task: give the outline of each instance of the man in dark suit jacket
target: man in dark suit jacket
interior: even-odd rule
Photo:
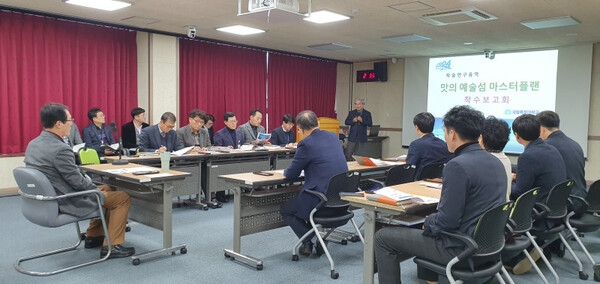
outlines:
[[[438,212],[428,216],[423,226],[425,230],[403,227],[386,227],[379,230],[375,236],[375,253],[377,261],[379,283],[401,283],[400,262],[415,256],[446,263],[462,251],[463,244],[440,233],[446,231],[469,236],[473,233],[478,219],[484,212],[506,202],[506,185],[507,181],[503,165],[500,161],[479,146],[478,139],[483,127],[484,117],[482,113],[467,106],[457,106],[448,111],[444,117],[444,130],[446,143],[449,151],[457,156],[448,162],[443,171],[443,190],[438,206]],[[429,271],[419,275],[429,281],[437,281],[437,274]]]
[[[237,120],[235,114],[231,112],[225,112],[224,119],[225,127],[215,133],[214,140],[214,146],[224,146],[232,148],[237,148],[244,143],[245,139],[244,132],[237,128]]]
[[[110,155],[114,155],[115,151],[111,148],[105,147],[106,146],[116,143],[112,132],[110,126],[105,124],[105,116],[100,108],[93,108],[88,111],[88,118],[92,123],[83,129],[83,140],[86,144],[86,147],[91,148],[96,150],[99,156]]]
[[[352,155],[357,151],[361,144],[367,142],[367,127],[372,126],[372,120],[371,113],[364,109],[364,99],[356,99],[354,103],[355,107],[355,110],[350,111],[345,121],[345,125],[351,126],[348,135],[348,142],[346,148],[346,160],[353,160]]]
[[[442,162],[445,163],[450,159],[452,155],[448,150],[446,143],[442,140],[434,136],[432,132],[434,128],[435,120],[434,116],[428,112],[422,112],[413,117],[413,123],[419,139],[415,140],[410,143],[406,159],[406,163],[416,166],[416,171],[415,178],[419,178],[423,167],[432,163]]]
[[[127,193],[120,191],[112,191],[106,184],[96,187],[88,177],[83,175],[75,163],[71,147],[64,142],[62,137],[69,135],[73,119],[67,107],[61,104],[51,103],[43,106],[40,112],[42,124],[44,129],[38,137],[29,142],[25,154],[25,166],[41,171],[48,179],[58,194],[71,193],[88,190],[98,189],[102,191],[102,205],[106,210],[108,229],[112,247],[110,258],[128,257],[135,253],[135,248],[122,246],[125,240],[125,228],[131,199]],[[84,217],[97,209],[96,199],[89,196],[80,196],[60,201],[59,211],[70,215]],[[103,245],[104,247],[100,252],[100,256],[104,257],[108,252],[107,242],[104,238],[104,231],[100,220],[91,220],[86,233],[85,248],[91,248]]]
[[[314,112],[307,110],[299,113],[296,119],[298,128],[304,139],[298,143],[297,150],[290,166],[284,170],[284,175],[286,179],[293,180],[299,177],[302,171],[304,171],[305,182],[299,194],[294,198],[289,200],[281,206],[280,211],[285,223],[290,226],[299,239],[312,228],[308,221],[310,213],[317,204],[319,199],[303,191],[308,189],[317,191],[325,194],[330,178],[337,174],[348,171],[348,168],[338,136],[330,132],[319,130],[317,117]],[[311,254],[313,247],[312,238],[316,236],[313,235],[307,239],[300,249],[300,254],[307,256]]]
[[[282,126],[277,128],[272,131],[270,141],[274,145],[278,145],[284,147],[288,145],[294,145],[296,139],[295,134],[292,130],[295,123],[295,120],[291,114],[285,114],[282,119]]]
[[[540,132],[540,136],[546,143],[554,146],[559,151],[565,164],[567,177],[575,182],[570,193],[584,198],[587,194],[587,186],[585,178],[585,160],[581,146],[575,141],[567,136],[559,129],[560,119],[557,113],[553,111],[542,111],[536,115],[541,124]],[[580,208],[582,204],[576,199],[575,203],[571,209],[576,210]]]
[[[161,153],[165,151],[172,152],[182,149],[183,147],[178,141],[176,132],[174,129],[176,121],[176,118],[174,114],[170,112],[165,112],[161,117],[161,121],[157,124],[143,129],[140,135],[140,142],[139,146],[141,152],[156,152]]]
[[[121,136],[124,149],[125,148],[137,148],[139,144],[139,135],[141,134],[141,130],[149,126],[146,122],[145,111],[143,108],[137,107],[131,111],[132,121],[122,125]]]

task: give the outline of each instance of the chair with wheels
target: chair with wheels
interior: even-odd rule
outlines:
[[[582,198],[578,196],[571,196],[571,198],[579,199],[583,206],[578,212],[571,212],[567,215],[565,223],[572,238],[578,243],[593,266],[594,276],[594,281],[600,281],[600,265],[594,260],[589,252],[582,242],[580,238],[585,233],[597,231],[600,227],[600,179],[591,185],[585,198]]]
[[[545,241],[543,248],[559,238],[565,247],[574,259],[578,266],[579,278],[585,281],[589,276],[583,270],[583,266],[561,233],[566,229],[566,217],[568,213],[567,203],[573,184],[573,180],[567,180],[554,186],[547,197],[544,204],[536,203],[533,216],[536,223],[542,222],[549,226],[549,228],[541,230],[534,225],[530,232],[532,236],[535,236],[535,241],[531,238],[534,246],[537,246],[536,242]],[[559,277],[550,265],[549,268],[555,277]]]
[[[110,252],[103,258],[97,259],[97,254],[94,254],[94,260],[87,262],[51,271],[45,271],[43,272],[28,270],[20,266],[23,262],[48,256],[75,250],[78,248],[82,241],[80,228],[78,222],[85,220],[99,218],[102,222],[107,242],[109,247],[111,246],[101,198],[103,193],[99,190],[89,190],[72,193],[57,195],[56,191],[46,176],[36,169],[23,167],[18,167],[13,170],[13,175],[18,185],[20,194],[22,198],[22,213],[26,219],[35,224],[45,227],[53,228],[73,223],[75,224],[77,234],[75,235],[77,242],[72,246],[54,250],[18,259],[14,266],[17,271],[25,274],[37,276],[45,276],[52,275],[89,265],[101,262],[109,258]],[[78,217],[59,212],[58,200],[83,196],[87,196],[96,200],[97,204],[97,209],[85,217]]]
[[[320,201],[310,214],[309,219],[312,229],[299,239],[293,248],[292,253],[292,261],[299,261],[298,252],[303,240],[315,232],[318,242],[322,248],[328,259],[330,264],[330,275],[332,279],[336,279],[340,276],[335,270],[334,262],[326,245],[325,241],[330,234],[337,228],[351,222],[360,239],[364,244],[364,239],[353,219],[354,213],[349,209],[350,205],[347,201],[341,200],[339,194],[341,192],[357,192],[360,177],[360,173],[356,172],[344,172],[333,176],[330,180],[326,194],[311,190],[306,190],[306,193],[312,194],[317,197]]]
[[[505,244],[502,255],[503,259],[506,260],[515,257],[518,253],[522,252],[530,262],[535,270],[540,276],[546,284],[548,283],[547,279],[542,273],[529,253],[528,248],[535,242],[528,231],[533,227],[532,214],[538,193],[539,187],[530,190],[524,193],[515,200],[514,206],[509,218],[507,226],[508,234],[508,238]],[[537,245],[535,245],[535,248],[542,258],[544,262],[550,269],[555,277],[557,283],[559,282],[558,277],[548,261]]]
[[[437,162],[435,163],[431,163],[423,167],[421,172],[420,175],[414,180],[422,180],[432,178],[442,178],[443,174],[443,171],[445,164],[444,162]]]
[[[501,259],[501,255],[505,242],[504,230],[513,207],[513,202],[508,202],[493,208],[484,213],[479,219],[472,237],[443,231],[441,233],[455,239],[459,240],[465,244],[465,250],[447,263],[439,263],[433,260],[415,257],[414,262],[423,267],[433,271],[441,275],[445,275],[451,283],[459,283],[455,279],[467,280],[480,279],[495,276],[500,283],[505,283],[500,274],[501,273],[505,276],[509,283],[514,283],[504,268]],[[460,261],[462,265],[455,267]]]

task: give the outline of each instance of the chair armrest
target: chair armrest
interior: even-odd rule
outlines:
[[[532,218],[535,220],[546,217],[550,212],[550,208],[546,205],[545,204],[536,202],[533,208],[532,214]]]
[[[18,193],[22,196],[28,198],[43,201],[48,201],[53,200],[70,198],[78,196],[89,195],[95,195],[96,199],[98,202],[98,204],[103,204],[101,195],[103,195],[103,194],[100,190],[96,189],[81,191],[54,196],[34,195],[28,194],[23,192],[19,189]]]
[[[317,204],[315,208],[318,209],[319,209],[325,206],[325,205],[328,200],[326,196],[323,193],[316,191],[308,189],[305,190],[305,192],[311,194],[315,196],[320,200],[318,204]]]
[[[512,219],[509,218],[505,227],[505,239],[507,239],[514,235],[514,229],[516,226],[516,222]]]
[[[573,201],[576,200],[582,203],[582,205],[576,213],[582,213],[586,211],[589,207],[590,206],[588,201],[584,198],[580,196],[574,195],[569,195],[568,201],[571,206],[574,205]]]
[[[466,249],[458,255],[456,257],[460,260],[462,260],[468,257],[474,253],[478,248],[478,246],[476,242],[472,238],[468,236],[451,233],[443,231],[440,232],[440,233],[452,238],[456,239],[464,243],[466,247]]]

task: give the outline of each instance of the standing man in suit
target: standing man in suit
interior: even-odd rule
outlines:
[[[372,120],[371,113],[364,109],[364,99],[356,99],[354,103],[355,109],[349,112],[347,117],[345,121],[345,125],[350,126],[350,130],[348,136],[348,141],[346,150],[346,159],[350,161],[353,160],[352,155],[360,149],[361,144],[367,142],[367,127],[372,126]]]
[[[304,139],[298,143],[297,150],[290,166],[284,170],[284,175],[286,179],[293,180],[299,177],[301,172],[304,171],[305,182],[299,194],[294,198],[281,205],[280,212],[285,223],[290,226],[299,239],[312,228],[308,220],[311,211],[318,203],[318,199],[304,191],[308,189],[317,191],[322,193],[326,193],[329,179],[335,175],[349,170],[348,168],[338,136],[330,132],[320,130],[316,114],[308,109],[299,113],[296,119],[298,128]],[[300,254],[307,256],[312,253],[313,245],[312,238],[316,236],[312,236],[307,239],[300,249]]]
[[[405,163],[413,165],[416,167],[415,179],[418,179],[424,166],[434,163],[441,162],[445,163],[450,159],[452,155],[448,150],[446,143],[432,134],[434,128],[435,120],[434,116],[428,112],[422,112],[413,117],[413,123],[419,139],[415,140],[410,143]]]
[[[174,129],[176,121],[176,118],[174,114],[170,112],[165,112],[161,117],[160,123],[142,129],[139,139],[140,141],[139,147],[141,152],[154,152],[161,153],[166,151],[171,152],[182,149],[183,147],[178,141],[176,131]]]
[[[261,124],[263,115],[261,109],[253,109],[250,113],[250,117],[248,122],[240,126],[239,128],[244,134],[244,140],[242,140],[242,144],[250,144],[257,145],[258,143],[257,138],[259,133],[265,133],[265,128]]]
[[[122,125],[121,135],[122,139],[123,147],[128,149],[133,148],[137,148],[139,144],[139,137],[143,128],[150,126],[146,122],[145,111],[143,108],[137,107],[131,111],[132,121]]]
[[[295,120],[291,114],[285,114],[282,119],[282,126],[277,128],[272,131],[270,140],[271,144],[276,145],[282,146],[282,147],[295,145],[296,137],[295,139],[295,134],[292,130],[295,123]]]
[[[386,227],[379,230],[375,236],[375,254],[377,262],[379,283],[385,284],[392,283],[401,283],[400,262],[415,256],[444,263],[449,261],[463,251],[462,243],[439,233],[445,231],[470,236],[474,232],[478,218],[487,211],[506,202],[506,177],[501,162],[480,147],[478,141],[485,120],[483,113],[467,106],[456,106],[447,112],[444,117],[444,133],[448,150],[456,155],[445,165],[443,172],[443,189],[438,206],[438,211],[428,216],[423,224],[423,230],[419,229],[403,227]],[[419,276],[428,281],[437,281],[438,274],[425,270]]]
[[[61,138],[69,135],[73,119],[68,109],[64,104],[50,103],[42,107],[40,113],[42,125],[44,129],[40,135],[29,143],[26,150],[24,161],[27,167],[39,170],[46,176],[58,194],[97,189],[101,190],[104,195],[102,206],[106,209],[107,222],[111,245],[111,253],[109,258],[116,258],[127,257],[135,254],[135,249],[131,247],[124,247],[126,222],[130,205],[130,198],[127,193],[120,191],[112,191],[109,186],[103,185],[96,187],[89,178],[83,175],[74,161],[72,149]],[[82,217],[89,214],[97,209],[96,200],[88,196],[82,196],[66,199],[59,203],[59,210],[63,213]],[[108,253],[107,243],[104,239],[104,233],[101,220],[91,220],[86,233],[85,248],[92,248],[104,245],[100,252],[100,257],[105,257]]]
[[[564,162],[565,163],[567,178],[573,180],[574,182],[571,193],[584,198],[587,194],[587,186],[585,178],[585,160],[581,146],[575,141],[564,134],[559,128],[560,122],[559,115],[553,111],[542,111],[536,115],[541,124],[540,133],[540,137],[548,144],[552,145],[559,151]],[[580,209],[581,205],[578,200],[575,200],[572,210]]]
[[[109,147],[103,148],[103,146],[107,146],[116,143],[111,130],[110,126],[105,124],[105,116],[101,109],[97,108],[91,108],[88,113],[88,118],[92,123],[83,129],[83,140],[86,144],[86,147],[94,149],[97,151],[99,156],[110,155],[114,155],[115,151]]]
[[[189,114],[189,123],[188,125],[177,130],[177,136],[179,143],[185,147],[196,146],[190,151],[197,152],[202,150],[206,150],[206,148],[211,146],[210,140],[208,132],[204,127],[206,118],[204,112],[197,109],[193,109]]]
[[[224,119],[225,127],[215,133],[214,140],[214,146],[225,146],[231,148],[237,148],[242,145],[245,140],[245,134],[241,129],[237,129],[237,120],[235,114],[232,112],[226,112],[224,115]]]

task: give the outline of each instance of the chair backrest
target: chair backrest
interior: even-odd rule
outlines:
[[[358,172],[347,171],[336,175],[330,178],[326,194],[327,200],[326,206],[332,206],[344,204],[348,204],[348,202],[340,200],[339,192],[354,192],[358,191],[359,184],[360,180],[360,173]]]
[[[80,161],[82,165],[99,164],[100,164],[100,161],[99,156],[96,150],[91,148],[81,148],[78,153]]]
[[[573,185],[573,181],[569,179],[554,186],[551,190],[549,194],[546,199],[546,204],[550,211],[546,217],[550,219],[558,219],[562,218],[566,216],[568,212],[567,206],[567,202]]]
[[[473,234],[473,239],[478,244],[478,248],[473,256],[490,256],[501,252],[505,243],[505,227],[509,216],[515,204],[511,201],[493,208],[484,213],[479,219]]]
[[[39,196],[56,196],[56,191],[46,176],[41,172],[33,168],[21,167],[13,169],[13,175],[21,192],[25,194]],[[54,222],[57,220],[59,212],[58,201],[45,201],[29,198],[23,196],[22,201],[22,213],[24,217],[33,223],[46,227],[55,227]]]
[[[539,189],[539,186],[524,193],[515,200],[513,209],[511,213],[509,218],[514,221],[514,225],[513,232],[517,234],[523,233],[531,229],[533,224],[532,213],[535,204]]]
[[[589,206],[587,210],[589,212],[600,212],[600,180],[598,180],[593,183],[589,186],[588,192],[585,198],[589,205]]]
[[[398,165],[393,167],[388,170],[385,182],[385,186],[389,186],[406,183],[414,181],[414,177],[416,172],[416,168],[414,165],[406,164],[404,165]]]
[[[423,167],[419,177],[417,177],[417,180],[421,180],[429,178],[441,178],[443,175],[443,171],[445,164],[444,162],[437,162],[435,163],[431,163]]]

